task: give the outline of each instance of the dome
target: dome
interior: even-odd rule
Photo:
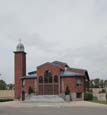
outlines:
[[[16,50],[18,52],[24,52],[24,46],[21,42],[17,45]]]

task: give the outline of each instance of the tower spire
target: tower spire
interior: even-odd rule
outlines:
[[[24,45],[20,42],[22,41],[20,37],[18,41],[19,41],[19,42],[16,48],[16,51],[19,52],[24,52]]]
[[[20,39],[19,37],[19,43],[23,42],[22,41],[21,37]]]
[[[26,52],[24,50],[24,46],[21,42],[21,39],[19,39],[19,42],[16,48],[16,51],[14,53],[15,57],[14,55],[14,63],[15,61],[14,65],[15,66],[14,69],[15,76],[14,74],[15,84],[15,97],[16,99],[20,99],[21,97],[22,87],[22,83],[21,78],[22,76],[26,76]]]

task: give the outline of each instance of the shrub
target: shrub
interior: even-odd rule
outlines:
[[[70,90],[68,86],[67,86],[65,91],[65,95],[70,95]]]
[[[84,94],[84,100],[90,101],[93,100],[93,96],[92,93],[87,92],[87,93]]]
[[[95,96],[93,96],[93,101],[98,101],[98,98]]]
[[[14,101],[14,99],[0,99],[0,102],[3,102]]]
[[[34,92],[31,86],[30,86],[28,90],[29,95],[33,93],[34,93]]]
[[[99,91],[99,93],[106,93],[106,90],[105,89],[101,89],[103,90]]]

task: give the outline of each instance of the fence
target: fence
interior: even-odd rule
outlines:
[[[10,99],[14,99],[14,90],[0,90],[0,99],[6,98]]]

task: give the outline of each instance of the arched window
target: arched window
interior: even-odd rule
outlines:
[[[46,70],[44,74],[44,82],[47,83],[52,83],[52,72],[50,70]]]
[[[43,76],[39,76],[39,83],[43,83]]]
[[[81,79],[77,79],[76,82],[76,86],[81,86],[82,82]]]
[[[58,81],[58,76],[56,74],[54,77],[54,82],[57,83]]]
[[[25,80],[23,78],[22,83],[22,89],[25,85]]]

